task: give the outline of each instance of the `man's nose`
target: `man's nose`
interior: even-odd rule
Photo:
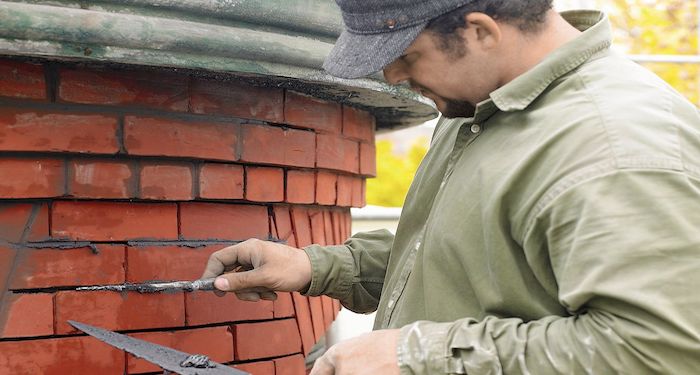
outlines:
[[[400,60],[396,60],[388,65],[383,69],[384,77],[387,82],[394,85],[409,81],[410,76],[407,73],[403,66],[402,62]]]

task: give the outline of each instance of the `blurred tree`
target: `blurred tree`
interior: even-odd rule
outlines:
[[[394,154],[391,140],[381,140],[376,143],[377,157],[377,177],[367,181],[367,187],[366,198],[368,204],[391,207],[398,207],[402,206],[410,184],[417,169],[427,150],[427,140],[419,137],[412,145],[406,155]]]

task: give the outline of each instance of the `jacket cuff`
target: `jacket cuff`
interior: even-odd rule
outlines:
[[[307,247],[303,248],[310,260],[312,269],[311,282],[307,291],[302,293],[307,296],[313,296],[326,295],[341,300],[350,294],[352,284],[354,276],[354,260],[350,251],[345,245],[322,246],[318,245],[312,245]]]
[[[418,321],[401,328],[397,351],[397,356],[401,375],[426,374],[443,374],[448,373],[448,366],[451,355],[448,349],[447,342],[451,326],[455,323],[437,323],[425,321]]]

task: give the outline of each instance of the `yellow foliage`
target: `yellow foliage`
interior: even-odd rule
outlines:
[[[393,152],[393,146],[391,141],[387,140],[381,140],[376,143],[377,157],[377,177],[372,179],[367,180],[366,200],[368,204],[373,205],[392,207],[399,207],[403,205],[410,184],[417,169],[427,150],[425,139],[418,139],[413,144],[406,155],[398,155]]]

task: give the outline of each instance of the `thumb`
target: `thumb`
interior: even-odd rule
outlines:
[[[221,291],[230,292],[261,287],[267,287],[264,266],[253,270],[238,272],[226,273],[219,276],[215,279],[214,286]]]

